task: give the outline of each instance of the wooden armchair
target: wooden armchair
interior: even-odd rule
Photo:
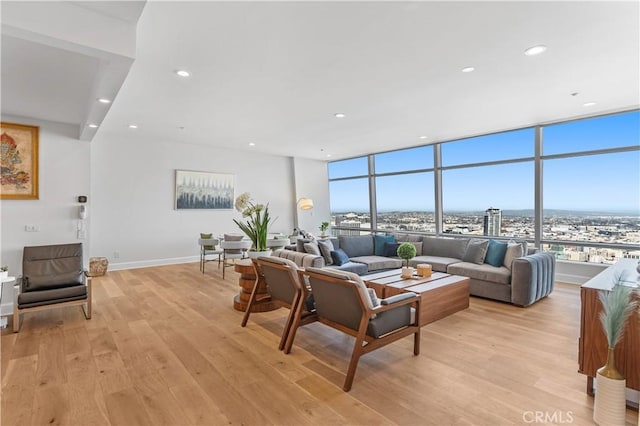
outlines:
[[[357,338],[355,343],[343,388],[346,392],[351,389],[359,359],[363,355],[411,334],[414,334],[414,354],[418,356],[420,348],[420,330],[418,323],[420,304],[420,297],[413,293],[406,293],[379,300],[375,297],[375,293],[367,288],[359,276],[350,272],[336,271],[326,268],[307,268],[299,273],[302,279],[307,276],[313,293],[318,321]],[[412,304],[416,306],[415,310],[411,309]]]
[[[297,265],[291,261],[283,258],[268,256],[252,260],[256,273],[256,282],[248,303],[241,325],[245,327],[251,313],[252,304],[256,301],[258,287],[265,281],[271,296],[271,301],[281,307],[289,308],[290,312],[284,327],[279,346],[279,350],[283,350],[287,354],[291,351],[296,331],[299,326],[313,322],[317,320],[313,306],[313,300],[309,290],[299,278]]]
[[[14,287],[14,298],[13,331],[18,333],[20,326],[20,315],[23,313],[82,304],[84,313],[86,319],[90,319],[92,303],[91,294],[91,279],[83,269],[82,251],[82,243],[71,244],[24,247],[23,254],[23,274]]]

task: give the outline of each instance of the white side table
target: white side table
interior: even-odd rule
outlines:
[[[1,277],[0,288],[0,305],[1,307],[2,297],[2,292],[5,286],[5,284],[9,286],[13,289],[13,285],[17,284],[16,283],[16,277],[10,276],[2,278]],[[0,327],[2,328],[6,328],[7,326],[7,318],[5,317],[0,316]]]

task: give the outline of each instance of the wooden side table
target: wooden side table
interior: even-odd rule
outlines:
[[[239,281],[240,293],[234,297],[234,309],[244,312],[246,309],[256,281],[256,273],[251,259],[243,259],[235,262],[234,270],[240,274]],[[275,303],[271,301],[271,297],[268,291],[264,279],[261,276],[256,299],[252,306],[251,312],[265,312],[277,309],[278,307]]]

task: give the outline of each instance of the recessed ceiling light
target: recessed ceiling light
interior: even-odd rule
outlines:
[[[138,127],[138,126],[134,124],[130,124],[128,127],[131,129],[137,129]]]
[[[418,138],[420,139],[427,139],[427,136],[425,135],[423,135]]]
[[[525,55],[530,56],[537,55],[542,53],[548,49],[545,45],[538,45],[529,48],[524,51]]]
[[[188,71],[184,70],[178,70],[177,69],[176,74],[182,77],[189,77],[190,75],[190,73]]]
[[[88,127],[93,128],[98,128],[98,125],[96,124],[90,123],[92,124],[88,124]]]
[[[255,147],[255,143],[251,142],[250,141],[249,146],[253,147],[254,145]]]
[[[596,105],[596,102],[587,102],[583,104],[584,107],[588,107]]]
[[[346,117],[346,114],[342,113],[336,113],[333,115],[337,118],[342,118]]]
[[[473,67],[466,67],[462,69],[462,72],[465,73],[473,72],[476,69]]]
[[[327,158],[331,157],[331,154],[327,154],[326,156]]]
[[[104,104],[108,104],[112,102],[111,101],[110,99],[102,98],[98,98],[97,101]]]

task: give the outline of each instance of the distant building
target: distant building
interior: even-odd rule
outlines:
[[[485,211],[484,220],[484,236],[500,236],[501,226],[501,210],[497,208],[490,208]]]

